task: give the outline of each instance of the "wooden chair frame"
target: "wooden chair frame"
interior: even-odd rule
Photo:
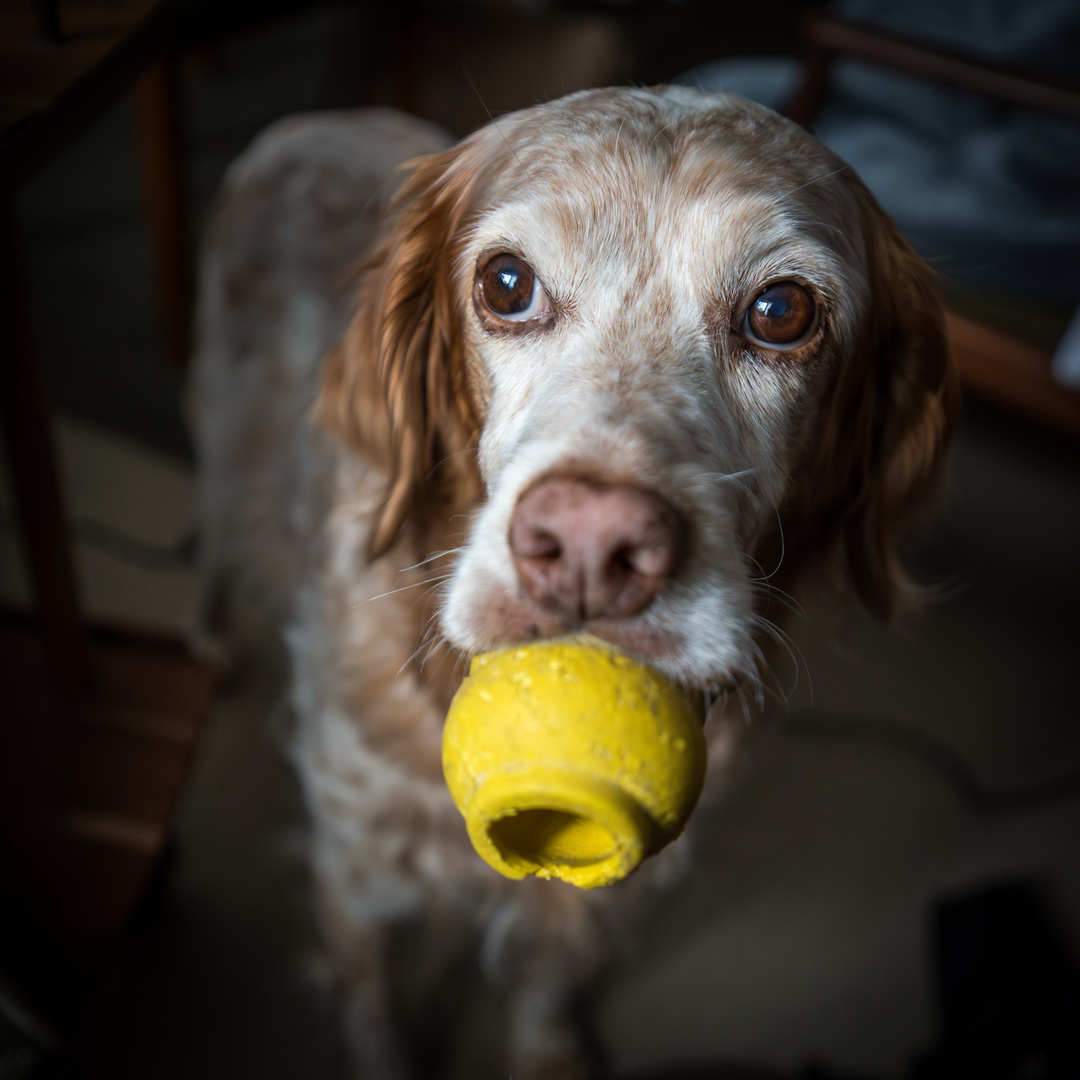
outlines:
[[[823,104],[831,66],[838,58],[852,58],[945,86],[987,96],[1007,104],[1047,112],[1080,122],[1080,85],[967,56],[867,26],[821,14],[809,15],[803,28],[808,56],[805,77],[785,110],[788,117],[809,126]],[[946,319],[951,345],[967,391],[1068,436],[1080,440],[1080,395],[1056,381],[1050,369],[1051,354],[1021,339],[950,309]]]

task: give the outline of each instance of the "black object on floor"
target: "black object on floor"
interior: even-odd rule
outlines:
[[[915,1062],[910,1075],[917,1080],[1080,1080],[1080,973],[1066,946],[1048,921],[1035,889],[1027,883],[1005,883],[939,905],[935,917],[935,925],[942,1037],[938,1046]]]

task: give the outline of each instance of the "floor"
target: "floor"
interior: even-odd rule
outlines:
[[[911,563],[938,594],[922,611],[887,629],[852,611],[818,610],[793,626],[794,718],[724,804],[704,810],[695,876],[668,903],[639,951],[605,984],[593,1002],[597,1033],[618,1077],[660,1065],[737,1061],[791,1073],[815,1060],[851,1077],[901,1077],[912,1055],[934,1042],[937,1020],[929,918],[935,901],[1009,878],[1033,882],[1075,955],[1080,957],[1080,724],[1074,698],[1080,597],[1080,448],[972,402],[965,406],[940,505],[908,540]],[[336,1077],[343,1064],[309,910],[301,802],[281,751],[280,652],[269,641],[233,672],[212,710],[181,803],[171,855],[158,887],[111,957],[79,1029],[66,1075],[117,1078]],[[23,218],[52,385],[61,409],[59,438],[88,608],[97,615],[181,631],[190,625],[197,592],[190,565],[193,479],[179,377],[159,364],[152,296],[132,174],[130,115],[123,104],[25,196]],[[319,48],[341,29],[329,7],[246,35],[188,71],[188,96],[198,151],[194,164],[197,207],[204,208],[223,166],[262,122],[290,109],[319,104],[327,76]],[[488,1004],[478,992],[472,1027],[462,1035],[461,1077],[487,1077]],[[8,511],[0,512],[0,596],[22,591]]]

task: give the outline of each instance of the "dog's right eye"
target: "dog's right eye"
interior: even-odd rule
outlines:
[[[744,317],[743,331],[754,343],[776,351],[796,348],[809,340],[818,325],[818,314],[813,298],[803,286],[793,281],[781,281],[770,285],[758,295]]]
[[[486,311],[501,321],[519,323],[543,318],[550,313],[550,303],[547,295],[531,267],[520,258],[506,253],[495,256],[484,265],[477,278],[476,287],[478,298]]]

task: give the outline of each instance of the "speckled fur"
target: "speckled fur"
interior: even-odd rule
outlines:
[[[242,579],[268,613],[289,611],[298,766],[311,812],[321,918],[337,971],[358,1075],[374,1080],[435,1073],[403,1031],[397,941],[406,927],[426,944],[410,990],[431,983],[462,949],[475,948],[506,1001],[509,1064],[517,1080],[592,1076],[568,1007],[686,855],[681,841],[622,884],[589,894],[558,883],[502,881],[474,855],[440,776],[441,723],[467,656],[501,643],[573,629],[531,605],[517,584],[507,545],[507,525],[519,495],[550,469],[655,487],[681,510],[690,527],[687,555],[650,607],[628,619],[594,619],[587,629],[641,654],[677,678],[721,695],[709,720],[714,780],[729,766],[745,708],[755,713],[774,630],[761,615],[762,598],[815,564],[885,617],[904,594],[890,538],[931,490],[955,408],[955,382],[929,275],[846,166],[796,127],[741,99],[672,89],[591,91],[512,115],[412,167],[371,251],[356,307],[336,285],[349,258],[365,254],[395,158],[439,149],[439,135],[415,121],[381,114],[302,120],[268,134],[233,170],[206,250],[194,400],[203,457],[208,580]],[[530,261],[554,304],[550,326],[492,333],[473,308],[474,271],[487,255],[508,250]],[[823,312],[820,334],[786,353],[754,348],[740,332],[741,313],[767,283],[790,278],[805,283]],[[319,354],[344,330],[322,371],[317,428],[307,422]],[[736,685],[738,724],[728,721],[726,688]],[[767,584],[760,565],[777,563],[782,540],[781,572]]]

